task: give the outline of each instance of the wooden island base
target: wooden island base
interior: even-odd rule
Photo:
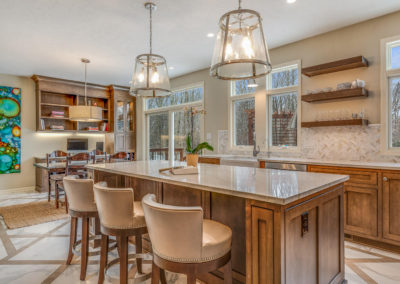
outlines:
[[[133,187],[135,200],[140,200],[148,193],[155,194],[159,202],[170,205],[187,206],[201,206],[204,211],[204,218],[211,219],[225,224],[233,230],[232,248],[232,264],[234,283],[294,283],[299,284],[324,283],[344,283],[344,248],[343,183],[325,189],[321,191],[286,205],[262,202],[249,199],[171,184],[168,180],[158,181],[121,175],[95,169],[92,174],[96,182],[106,181],[110,187]],[[199,279],[207,283],[223,283],[223,272],[218,271],[205,275],[198,275]],[[150,240],[144,239],[147,249],[151,250]]]

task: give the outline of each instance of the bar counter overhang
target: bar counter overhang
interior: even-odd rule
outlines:
[[[133,187],[135,201],[139,201],[148,193],[155,194],[158,201],[165,204],[183,206],[202,206],[205,218],[214,220],[225,224],[233,230],[232,244],[232,265],[234,281],[241,283],[342,283],[344,279],[344,231],[343,183],[348,180],[348,176],[304,172],[284,171],[219,165],[199,164],[199,175],[173,175],[168,172],[159,173],[159,169],[186,164],[179,162],[157,161],[138,161],[130,162],[87,165],[95,182],[106,181],[110,187]],[[222,273],[218,271],[205,275],[197,277],[207,283],[221,283]],[[149,239],[144,239],[147,249],[151,250]]]

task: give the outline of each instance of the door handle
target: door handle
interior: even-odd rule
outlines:
[[[383,177],[383,181],[386,182],[388,181],[388,178],[387,177]]]

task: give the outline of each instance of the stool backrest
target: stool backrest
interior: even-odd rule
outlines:
[[[192,260],[195,261],[201,258],[203,226],[203,211],[201,207],[180,207],[161,204],[156,202],[156,197],[152,194],[148,194],[143,198],[142,203],[146,222],[152,245],[154,253],[163,258]]]
[[[76,211],[83,212],[88,211],[88,207],[90,209],[94,207],[95,202],[94,198],[93,185],[94,183],[92,179],[80,179],[76,176],[67,176],[63,178],[64,189],[68,199],[69,209]]]
[[[131,225],[132,217],[134,213],[134,207],[133,189],[129,188],[110,188],[101,183],[94,184],[94,193],[99,216],[101,225],[108,228],[121,229],[125,228]]]
[[[109,156],[109,162],[115,162],[132,161],[133,159],[133,154],[126,152],[118,152]]]

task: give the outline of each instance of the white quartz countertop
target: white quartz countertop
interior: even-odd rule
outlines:
[[[159,173],[159,169],[175,166],[187,165],[183,162],[155,161],[135,161],[131,162],[111,163],[90,165],[86,166],[91,169],[129,176],[148,179],[163,182],[204,190],[267,202],[285,205],[307,196],[348,180],[348,176],[339,175],[276,170],[244,167],[204,164],[199,164],[199,174],[191,175],[174,175],[168,172]]]
[[[310,159],[291,157],[266,157],[258,156],[256,159],[250,156],[230,155],[223,154],[219,155],[218,154],[214,155],[203,155],[202,157],[215,158],[219,158],[222,160],[229,160],[244,161],[255,160],[268,162],[285,163],[303,164],[310,165],[319,165],[334,166],[343,167],[366,168],[372,169],[393,170],[400,170],[400,163],[390,162],[366,161],[340,161],[330,160]]]

